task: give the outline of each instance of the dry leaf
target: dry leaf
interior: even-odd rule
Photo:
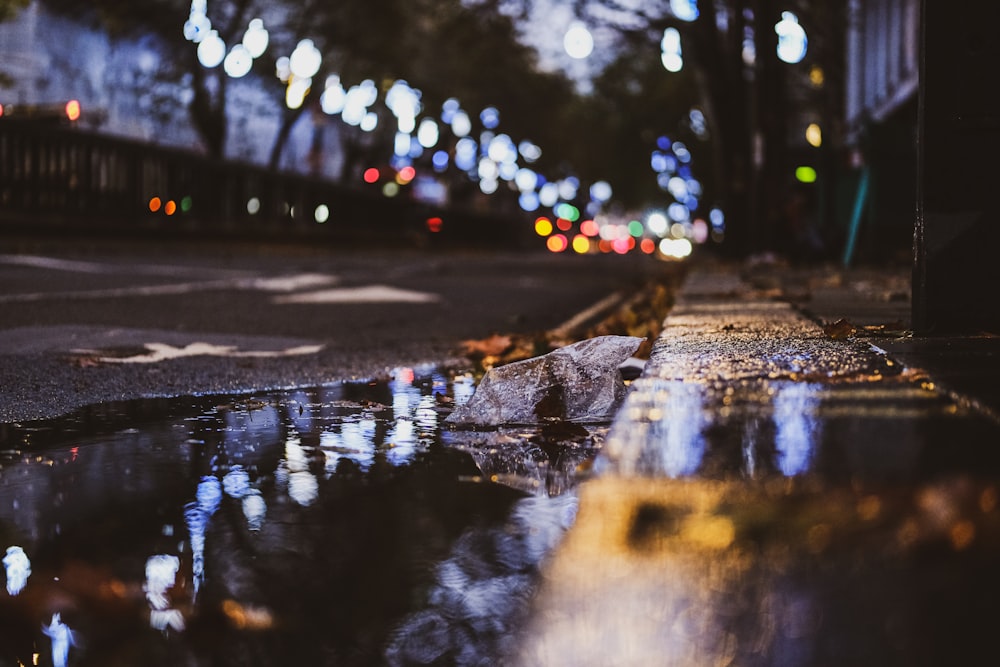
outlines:
[[[846,339],[855,334],[857,330],[853,324],[844,318],[842,318],[831,324],[826,324],[823,328],[825,334],[830,338],[834,340],[841,340]]]
[[[487,338],[476,340],[467,340],[462,342],[462,346],[468,356],[484,357],[499,357],[511,347],[513,341],[509,335],[494,334]]]

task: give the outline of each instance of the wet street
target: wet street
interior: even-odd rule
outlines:
[[[0,594],[0,664],[158,665],[413,664],[433,655],[460,664],[514,651],[512,630],[522,621],[542,562],[573,521],[578,470],[587,469],[608,427],[599,425],[554,434],[539,428],[501,428],[482,433],[441,427],[443,415],[474,392],[473,376],[420,361],[449,362],[463,338],[550,329],[620,291],[627,293],[658,267],[606,258],[489,255],[351,255],[284,248],[270,254],[186,250],[182,253],[8,254],[0,258],[4,314],[0,353],[0,531],[8,589]]]
[[[537,332],[552,328],[620,291],[628,292],[663,265],[646,257],[560,256],[544,253],[363,251],[325,247],[175,242],[97,246],[66,241],[0,255],[0,422],[55,415],[86,404],[128,398],[312,385],[384,375],[395,366],[445,362],[456,355],[461,340],[484,338],[492,333]]]
[[[577,467],[592,458],[606,428],[592,427],[569,440],[551,441],[539,428],[503,429],[486,434],[440,428],[444,396],[465,400],[473,389],[472,376],[449,378],[432,370],[397,369],[393,380],[241,397],[213,397],[136,402],[90,409],[57,421],[3,428],[0,461],[0,535],[6,548],[7,593],[0,596],[0,664],[58,664],[56,641],[45,634],[55,617],[73,640],[70,665],[334,665],[419,664],[428,656],[463,665],[513,650],[511,633],[522,621],[542,562],[573,521]]]
[[[49,420],[9,420],[0,427],[0,527],[7,587],[0,595],[0,662],[13,665],[636,665],[901,665],[990,664],[1000,584],[1000,426],[993,413],[917,364],[935,342],[908,333],[895,275],[858,279],[821,270],[794,283],[797,299],[746,284],[738,272],[709,265],[692,271],[648,358],[611,421],[579,424],[548,418],[535,425],[477,423],[471,409],[448,421],[482,386],[473,374],[442,363],[388,363],[368,377],[292,387],[102,402]],[[488,328],[554,326],[572,315],[552,309],[607,296],[608,280],[637,281],[649,267],[636,265],[631,273],[597,273],[615,265],[471,257],[412,261],[401,275],[378,263],[375,280],[351,261],[337,265],[346,282],[320,283],[327,270],[310,260],[294,272],[274,267],[218,280],[250,281],[221,288],[247,311],[232,316],[257,320],[246,337],[198,302],[219,288],[193,289],[175,279],[97,289],[73,297],[59,280],[7,303],[67,302],[76,332],[19,324],[2,334],[25,342],[10,358],[57,365],[72,382],[97,371],[144,392],[171,374],[258,380],[284,363],[293,372],[308,358],[330,373],[342,339],[362,355],[373,347],[347,335],[331,312],[351,313],[361,338],[377,340],[384,321],[407,314],[418,345],[403,352],[444,350],[443,340],[468,336],[467,321],[433,339],[418,313],[449,320],[460,301],[477,313],[499,306]],[[126,300],[129,345],[114,345],[74,301],[110,302],[131,289],[154,290],[160,308]],[[343,339],[325,337],[306,315],[299,337],[286,337],[293,323],[271,319],[292,301],[316,305]],[[190,299],[197,333],[153,325],[178,288]],[[530,396],[521,415],[538,412],[551,394],[509,384],[502,409]],[[854,317],[850,334],[820,324],[809,309]],[[358,295],[393,294],[394,302],[345,303]],[[567,293],[546,281],[557,274],[579,283]],[[517,265],[514,299],[498,283]],[[8,259],[9,275],[24,277],[32,268]],[[491,304],[467,303],[457,296],[473,289]],[[574,357],[577,368],[601,367],[601,360]],[[558,392],[568,415],[571,395],[568,386]],[[888,352],[906,349],[905,364]]]

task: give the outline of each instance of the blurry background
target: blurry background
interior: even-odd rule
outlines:
[[[367,2],[212,0],[92,1],[0,0],[0,223],[8,228],[77,225],[92,229],[317,235],[368,242],[454,242],[544,248],[557,252],[634,252],[681,257],[703,243],[734,255],[774,251],[795,260],[908,258],[911,244],[916,180],[916,105],[920,2],[914,0],[815,2],[804,0],[434,0]]]

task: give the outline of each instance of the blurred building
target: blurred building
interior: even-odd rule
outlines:
[[[914,220],[917,182],[917,105],[919,78],[921,0],[848,0],[845,87],[845,146],[848,151],[848,162],[839,195],[847,226],[844,259],[850,261],[857,258],[870,260],[893,259],[878,255],[903,253],[907,258],[911,246]]]
[[[78,100],[81,114],[75,124],[99,133],[201,152],[203,148],[187,110],[193,94],[189,75],[169,76],[163,66],[171,61],[164,54],[167,47],[152,37],[110,36],[101,30],[52,13],[38,0],[34,0],[11,21],[0,22],[0,71],[10,84],[0,88],[0,104],[11,113],[30,108],[34,113],[58,112],[68,100]],[[225,157],[260,165],[266,164],[282,118],[280,101],[255,74],[228,82],[227,113],[229,121]],[[337,126],[318,132],[312,116],[306,114],[292,130],[281,158],[281,166],[289,171],[316,172],[315,152],[317,135],[330,144],[325,156],[337,156]],[[328,159],[319,165],[326,175],[337,175],[339,162]]]

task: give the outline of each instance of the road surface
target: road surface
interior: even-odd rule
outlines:
[[[631,290],[663,265],[647,257],[579,256],[527,253],[364,251],[317,247],[159,242],[114,245],[54,243],[35,246],[0,246],[0,423],[55,416],[84,405],[123,399],[306,386],[377,376],[399,366],[445,363],[455,358],[461,340],[484,337],[496,332],[531,332],[552,328],[615,292]]]

